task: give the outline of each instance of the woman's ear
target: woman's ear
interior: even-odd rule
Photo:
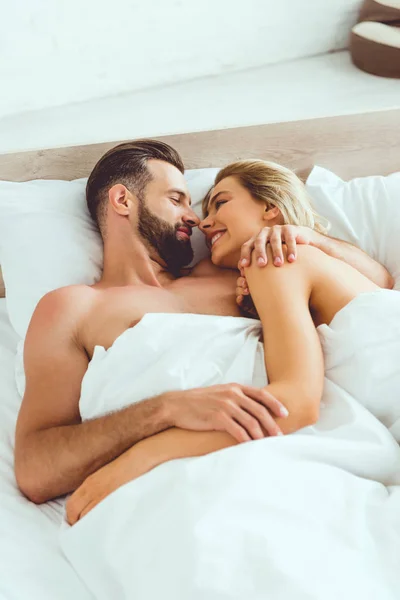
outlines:
[[[111,187],[108,193],[109,198],[109,202],[112,207],[116,213],[122,216],[128,216],[131,210],[132,206],[132,195],[129,191],[124,185],[120,184],[116,184]]]
[[[266,207],[264,212],[263,219],[267,221],[271,221],[278,218],[281,214],[279,208],[277,207],[270,208]]]

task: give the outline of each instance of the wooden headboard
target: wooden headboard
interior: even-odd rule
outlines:
[[[159,138],[176,148],[182,156],[187,169],[223,166],[232,161],[245,158],[262,158],[281,163],[298,172],[305,172],[315,164],[329,168],[345,179],[374,174],[385,175],[400,169],[400,109],[369,113],[255,126],[169,136]],[[97,160],[109,149],[120,142],[109,142],[100,144],[0,155],[0,180],[21,181],[36,179],[61,179],[68,180],[88,176]]]
[[[260,158],[273,160],[295,170],[302,178],[306,177],[314,164],[329,168],[344,179],[370,175],[384,175],[400,170],[400,109],[369,113],[255,126],[169,136],[159,138],[176,148],[182,156],[187,169],[223,166],[235,160],[246,158]],[[0,155],[0,180],[16,181],[20,182],[37,179],[59,179],[68,180],[88,176],[97,160],[109,149],[120,142],[118,142]],[[2,295],[2,280],[0,271],[0,295]]]

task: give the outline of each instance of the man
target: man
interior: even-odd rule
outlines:
[[[140,440],[171,427],[198,430],[218,430],[228,432],[239,442],[280,433],[273,416],[285,415],[284,407],[264,390],[240,385],[218,385],[202,389],[166,393],[132,405],[120,411],[82,423],[78,412],[81,383],[96,345],[109,348],[122,332],[138,323],[146,312],[183,312],[236,316],[240,314],[235,295],[236,272],[214,268],[209,260],[203,261],[186,277],[179,277],[182,268],[193,260],[189,236],[200,221],[193,211],[183,175],[184,168],[178,153],[162,142],[143,140],[120,145],[109,151],[96,165],[87,183],[87,200],[90,213],[98,225],[104,242],[104,267],[101,280],[93,286],[78,285],[65,287],[47,294],[39,303],[32,318],[25,344],[26,388],[16,428],[15,467],[17,482],[28,498],[37,503],[74,491],[91,474],[124,452]],[[381,285],[386,285],[390,278],[384,268],[355,248],[342,242],[324,239],[321,235],[321,248],[351,263]],[[304,228],[284,229],[287,244],[295,253],[295,235],[305,235]],[[280,234],[273,233],[272,244],[279,254]]]

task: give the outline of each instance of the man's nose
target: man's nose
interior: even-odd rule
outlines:
[[[183,221],[192,228],[198,226],[200,222],[199,218],[194,211],[190,211],[190,213],[183,216]]]

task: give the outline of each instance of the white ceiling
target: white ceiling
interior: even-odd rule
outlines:
[[[342,48],[347,44],[348,32],[355,19],[361,0],[211,0],[13,0],[0,0],[1,13],[0,34],[0,117],[17,113],[84,101],[236,70],[240,70]]]

